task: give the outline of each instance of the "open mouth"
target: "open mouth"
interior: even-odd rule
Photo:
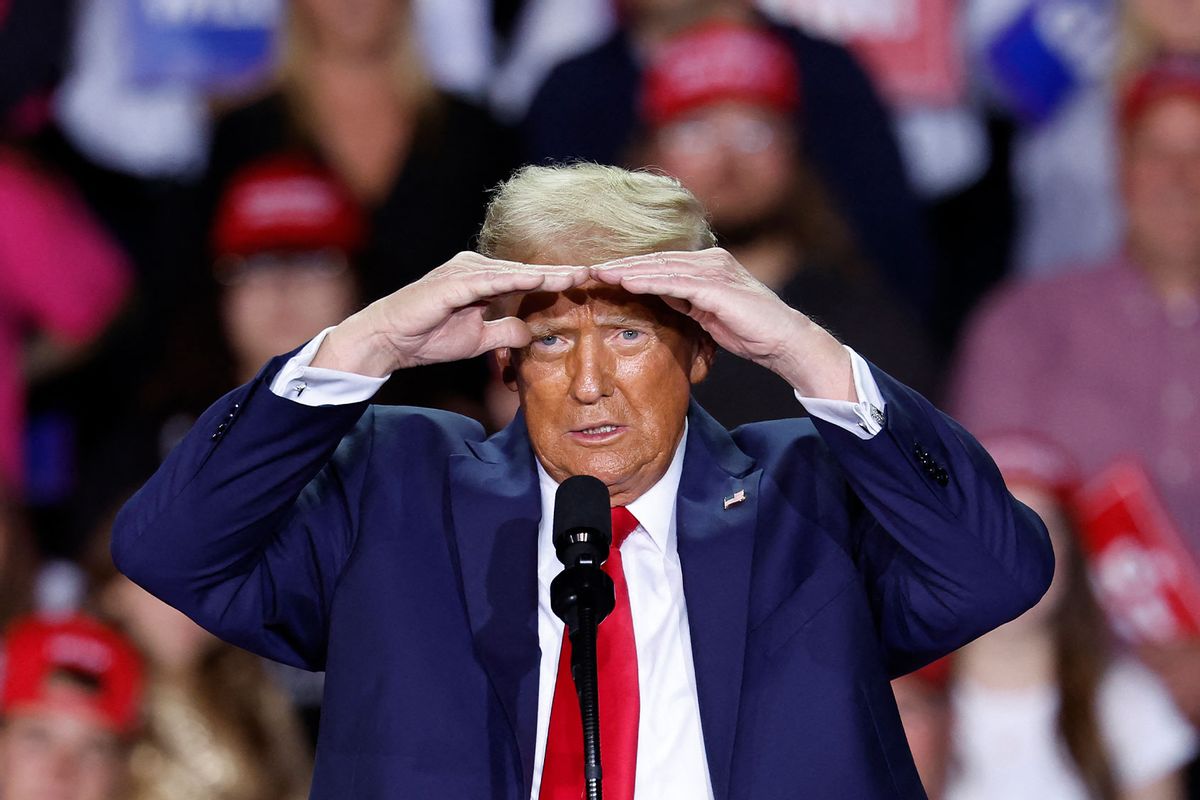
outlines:
[[[625,426],[614,423],[606,422],[570,431],[571,438],[584,442],[603,442],[616,437],[626,430]]]
[[[609,433],[616,431],[618,426],[611,424],[605,424],[599,426],[583,429],[577,432],[587,435],[591,435]]]

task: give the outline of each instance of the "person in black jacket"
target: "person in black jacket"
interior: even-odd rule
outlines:
[[[644,74],[639,112],[641,130],[633,164],[658,166],[687,186],[705,204],[720,242],[756,277],[794,307],[815,318],[879,366],[924,394],[932,394],[936,382],[933,354],[920,323],[901,295],[884,290],[879,274],[861,253],[861,246],[798,147],[794,119],[807,118],[790,48],[771,31],[722,20],[696,25],[665,42]],[[721,354],[714,363],[708,379],[694,389],[698,400],[724,425],[732,427],[748,422],[794,416],[795,398],[785,382],[755,364]]]
[[[907,179],[887,112],[865,72],[844,47],[767,20],[728,0],[690,0],[668,3],[651,0],[629,0],[622,4],[624,26],[599,46],[557,66],[539,90],[521,127],[524,159],[534,164],[578,159],[621,165],[637,129],[639,85],[645,64],[664,39],[686,27],[714,15],[760,25],[784,39],[795,57],[804,112],[797,120],[801,149],[827,187],[837,208],[846,217],[866,256],[883,272],[887,286],[901,294],[917,312],[932,308],[934,272],[933,252],[925,232],[920,204]]]

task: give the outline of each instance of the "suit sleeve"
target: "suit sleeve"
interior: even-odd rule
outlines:
[[[1046,529],[1037,515],[1011,497],[992,459],[973,437],[917,393],[872,366],[872,372],[886,402],[886,419],[881,433],[867,440],[815,418],[814,424],[841,467],[855,497],[855,557],[864,580],[890,673],[894,676],[916,669],[1023,613],[1041,599],[1054,573],[1054,558]]]
[[[227,641],[269,658],[309,669],[323,669],[331,600],[335,583],[354,546],[360,492],[372,444],[372,414],[365,403],[313,408],[274,395],[267,385],[288,356],[271,361],[255,379],[222,398],[205,413],[150,480],[123,506],[114,526],[112,555],[119,569],[137,583]]]

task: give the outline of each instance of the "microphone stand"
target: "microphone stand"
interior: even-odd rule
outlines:
[[[597,666],[597,629],[599,624],[615,607],[613,580],[600,568],[608,556],[612,538],[608,488],[598,478],[586,475],[575,475],[564,480],[557,488],[554,513],[553,538],[556,554],[565,567],[553,580],[550,589],[552,610],[566,625],[572,650],[571,671],[580,705],[583,741],[585,797],[589,800],[602,800],[602,778]]]
[[[602,780],[596,644],[598,623],[615,608],[613,581],[596,564],[585,558],[575,565],[566,567],[553,581],[551,587],[551,609],[566,623],[572,648],[571,669],[580,705],[583,740],[585,797],[589,800],[602,800]]]

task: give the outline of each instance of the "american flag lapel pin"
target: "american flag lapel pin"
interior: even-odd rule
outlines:
[[[746,500],[746,494],[744,489],[739,489],[737,492],[723,499],[723,506],[725,510],[728,510],[729,508]]]

